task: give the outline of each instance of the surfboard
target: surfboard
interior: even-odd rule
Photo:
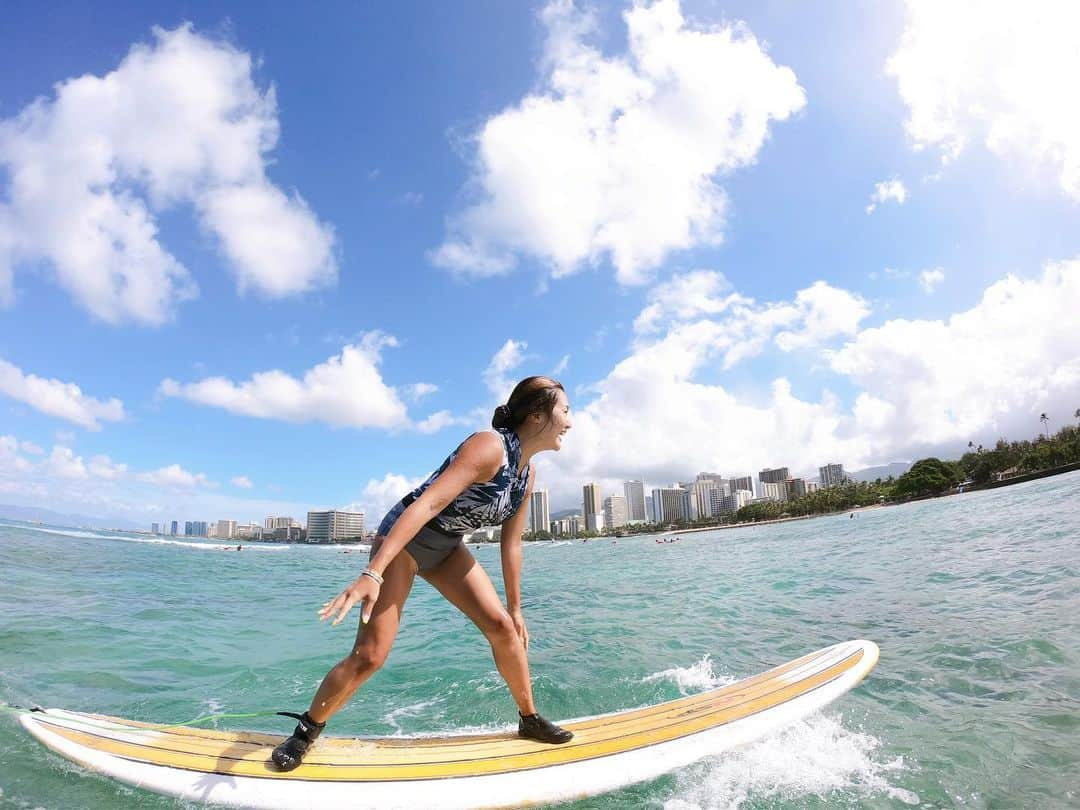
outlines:
[[[313,746],[301,767],[287,774],[276,771],[268,759],[284,735],[160,726],[107,716],[54,709],[26,711],[19,722],[46,747],[79,764],[132,785],[189,800],[252,808],[426,808],[437,809],[522,807],[589,796],[650,779],[755,740],[816,711],[857,685],[877,663],[879,649],[872,641],[858,640],[833,645],[731,685],[651,706],[564,722],[576,737],[565,745],[551,746],[517,738],[515,731],[477,735],[349,738],[324,736]]]

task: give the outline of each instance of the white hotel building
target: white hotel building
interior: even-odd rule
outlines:
[[[363,512],[351,512],[335,510],[309,511],[307,515],[307,543],[328,543],[348,539],[361,539],[365,532],[365,516]]]
[[[527,530],[532,533],[541,532],[551,532],[551,526],[549,504],[549,494],[547,490],[537,490],[532,493],[529,506],[529,519],[527,523]]]
[[[644,482],[639,480],[624,481],[623,488],[627,506],[627,523],[647,522],[647,516]]]

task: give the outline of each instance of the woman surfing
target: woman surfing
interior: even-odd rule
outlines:
[[[507,684],[519,710],[519,736],[557,745],[569,741],[574,735],[539,716],[533,701],[527,655],[529,636],[521,608],[520,578],[522,558],[521,537],[534,480],[531,457],[545,450],[558,451],[571,423],[568,401],[562,385],[549,377],[535,376],[519,381],[506,404],[495,409],[491,429],[469,436],[428,479],[391,508],[379,526],[366,570],[320,610],[320,620],[331,618],[336,626],[356,605],[361,609],[361,621],[352,650],[326,674],[307,711],[300,715],[294,733],[271,753],[274,764],[285,772],[296,768],[327,722],[384,663],[397,636],[404,604],[418,574],[477,625],[489,642],[497,668]],[[507,605],[502,604],[489,577],[464,545],[462,536],[481,527],[501,524],[501,559]]]

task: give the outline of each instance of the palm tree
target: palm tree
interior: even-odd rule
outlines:
[[[1080,408],[1079,408],[1075,411],[1074,416],[1074,418],[1076,418],[1079,424],[1080,422]]]
[[[1048,430],[1048,422],[1049,420],[1047,415],[1045,412],[1040,415],[1040,420],[1044,425],[1046,433],[1046,438],[1049,439]]]

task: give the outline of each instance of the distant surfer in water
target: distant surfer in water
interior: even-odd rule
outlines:
[[[535,376],[519,381],[506,404],[495,408],[491,430],[473,434],[461,444],[425,482],[405,496],[384,516],[371,549],[368,566],[359,577],[320,609],[320,618],[341,622],[355,605],[361,607],[361,623],[351,652],[326,674],[307,711],[300,715],[292,736],[272,751],[272,760],[280,770],[295,770],[327,722],[384,663],[397,635],[403,607],[418,573],[475,623],[490,643],[497,667],[519,708],[519,736],[555,744],[567,743],[574,735],[539,716],[533,701],[527,655],[529,636],[521,609],[520,578],[522,560],[521,537],[534,480],[531,458],[540,451],[559,450],[571,423],[568,401],[562,385],[549,377]],[[501,559],[507,603],[504,607],[491,581],[462,542],[463,535],[481,527],[501,524]]]

